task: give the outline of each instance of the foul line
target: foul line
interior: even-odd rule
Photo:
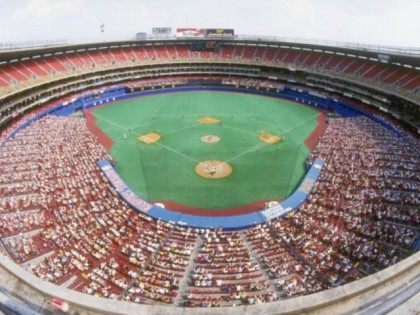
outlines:
[[[183,153],[171,148],[170,147],[158,142],[159,141],[153,143],[156,144],[157,144],[173,152],[174,153],[175,153],[188,159],[198,163],[201,163],[201,161],[199,161]]]
[[[157,144],[177,154],[195,162],[201,163],[200,162],[200,161],[194,159],[189,156],[184,154],[169,147],[158,142],[154,142]],[[116,126],[126,131],[130,130],[126,128],[121,125],[99,115],[91,113],[93,114],[93,115],[103,119]],[[142,135],[136,132],[134,133],[138,136]]]
[[[301,125],[313,119],[319,115],[319,113],[316,114],[305,120],[290,128],[286,130],[285,129],[285,133],[287,133]]]
[[[223,128],[226,128],[239,131],[244,133],[256,136],[256,134],[251,132],[246,131],[235,127],[224,125],[226,124],[223,124]]]
[[[170,134],[183,130],[191,128],[195,126],[199,125],[199,123],[193,123],[195,124],[188,125],[185,127],[180,128],[172,130],[162,134],[162,136],[166,136],[166,135]]]
[[[164,120],[163,118],[159,118],[159,119],[150,120],[141,124],[131,128],[133,130],[135,130],[139,128],[140,127],[150,124],[150,123],[162,120]]]
[[[269,143],[260,143],[256,145],[235,156],[223,162],[222,164],[227,164],[227,163],[232,161],[243,155],[247,153],[254,152],[258,150],[268,144]]]
[[[100,115],[96,114],[91,111],[91,114],[98,118],[100,118],[118,127],[124,129],[122,130],[128,131],[129,129],[123,126],[108,119],[103,117]]]

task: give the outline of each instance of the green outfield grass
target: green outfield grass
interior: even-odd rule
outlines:
[[[169,200],[192,207],[212,209],[222,209],[238,207],[261,200],[285,199],[293,191],[305,173],[304,162],[310,150],[303,143],[317,125],[317,110],[307,106],[274,98],[246,94],[208,91],[194,91],[163,94],[137,98],[118,102],[95,109],[96,123],[114,142],[110,152],[117,162],[117,171],[134,191],[147,200]],[[205,179],[195,173],[194,168],[198,162],[205,160],[219,160],[226,161],[234,168],[231,176],[217,180]],[[283,136],[285,140],[275,144],[265,144],[259,140],[258,136],[261,131]],[[158,143],[148,145],[138,142],[137,136],[157,131],[162,137]],[[197,123],[197,118],[211,116],[222,120],[221,124],[208,125]],[[204,143],[199,139],[205,135],[215,135],[220,137],[221,141],[215,144]]]

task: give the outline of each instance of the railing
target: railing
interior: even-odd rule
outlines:
[[[382,45],[368,44],[348,42],[343,41],[321,40],[314,39],[296,38],[280,37],[266,36],[244,35],[240,35],[235,38],[246,40],[255,40],[268,41],[283,42],[301,44],[306,44],[333,47],[352,49],[363,51],[372,51],[382,53],[394,53],[398,54],[419,55],[420,57],[420,47],[406,47],[396,46]]]
[[[271,36],[249,35],[236,35],[232,38],[227,37],[224,39],[231,39],[241,41],[251,40],[265,42],[263,41],[268,41],[289,44],[303,44],[324,46],[334,48],[343,48],[352,49],[360,51],[368,51],[389,54],[398,54],[420,56],[420,47],[407,47],[383,45],[367,44],[339,41],[296,38]],[[122,42],[127,41],[135,41],[135,37],[117,38],[89,38],[73,40],[61,40],[39,41],[15,42],[0,42],[0,51],[5,50],[16,50],[71,45],[93,43]],[[156,41],[180,39],[181,40],[185,40],[186,38],[177,37],[173,34],[167,35],[149,35],[143,39],[138,39],[141,40]],[[205,38],[194,38],[188,37],[188,39],[199,40],[205,40]]]

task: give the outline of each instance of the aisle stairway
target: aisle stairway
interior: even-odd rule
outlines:
[[[268,270],[264,264],[262,262],[262,258],[260,254],[256,253],[255,249],[253,247],[249,242],[246,237],[242,232],[241,234],[241,238],[243,241],[246,247],[252,255],[252,256],[258,263],[259,267],[263,274],[265,278],[265,280],[267,280],[270,285],[269,289],[270,289],[271,292],[278,292],[277,288],[273,280],[269,275]]]
[[[174,302],[174,305],[182,306],[185,301],[185,297],[187,293],[187,290],[191,281],[192,271],[194,270],[196,263],[195,264],[195,259],[199,250],[203,243],[201,236],[198,236],[192,252],[191,255],[188,266],[185,272],[184,276],[181,281],[180,281],[178,290],[179,292]]]

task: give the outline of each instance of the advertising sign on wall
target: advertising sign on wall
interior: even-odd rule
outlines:
[[[205,29],[197,28],[177,28],[176,33],[176,37],[193,37],[191,38],[198,37],[205,37]]]

